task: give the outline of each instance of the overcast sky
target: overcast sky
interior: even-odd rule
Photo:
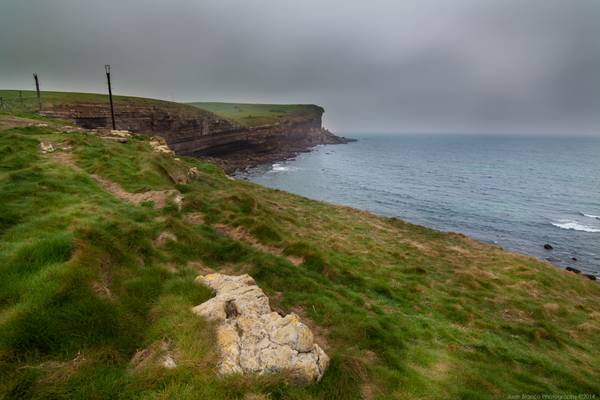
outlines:
[[[0,88],[32,88],[31,72],[39,72],[44,90],[105,91],[103,64],[112,63],[116,93],[183,101],[207,100],[282,103],[315,103],[326,107],[326,125],[338,132],[443,132],[600,134],[600,0],[157,0],[0,0]]]

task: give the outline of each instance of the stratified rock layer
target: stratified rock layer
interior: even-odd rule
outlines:
[[[209,157],[220,164],[227,172],[272,161],[285,159],[319,144],[329,144],[348,143],[348,139],[338,137],[322,127],[322,115],[324,110],[317,106],[306,106],[306,115],[285,119],[269,125],[245,127],[206,111],[192,106],[161,101],[159,106],[119,103],[115,109],[116,125],[121,129],[149,136],[159,136],[163,138],[170,150],[174,151],[177,155],[200,157]],[[86,129],[107,129],[111,124],[110,109],[107,103],[79,103],[72,104],[56,104],[46,106],[42,114],[51,117],[72,121],[79,126]]]
[[[288,372],[299,383],[307,383],[320,380],[329,362],[329,358],[325,353],[314,341],[313,335],[309,328],[301,322],[298,316],[292,313],[283,317],[271,311],[268,298],[249,275],[233,276],[218,274],[210,274],[205,276],[199,276],[197,280],[215,290],[217,296],[192,309],[195,313],[210,320],[218,321],[217,340],[221,358],[218,368],[221,374],[248,373],[264,374],[269,373]]]

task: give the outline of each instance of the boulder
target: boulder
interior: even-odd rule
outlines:
[[[314,340],[311,330],[293,312],[284,317],[271,310],[268,298],[249,275],[231,276],[216,273],[198,277],[197,281],[213,289],[216,293],[215,297],[193,308],[194,313],[207,319],[218,322],[217,333],[217,344],[221,357],[218,367],[219,373],[226,375],[236,373],[249,374],[289,373],[295,383],[303,384],[318,381],[322,378],[330,359]]]
[[[552,250],[553,248],[553,246],[549,244],[545,244],[544,247],[544,249],[548,250]]]
[[[581,272],[581,271],[575,268],[571,267],[566,267],[566,271],[572,272],[576,274],[580,274]]]
[[[595,281],[597,280],[597,277],[595,275],[589,274],[584,274],[582,275],[589,279]]]

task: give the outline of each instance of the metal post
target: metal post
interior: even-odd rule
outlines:
[[[40,112],[42,108],[41,102],[41,98],[39,81],[37,73],[34,73],[33,75],[35,82],[37,96],[38,102],[38,108]]]
[[[105,65],[105,69],[107,78],[109,94],[109,98],[111,111],[112,127],[113,130],[116,130],[115,118],[112,94],[111,82],[110,69],[110,65],[106,64],[108,65]]]

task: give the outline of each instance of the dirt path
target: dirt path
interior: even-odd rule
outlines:
[[[19,127],[34,126],[40,122],[32,119],[17,117],[10,115],[2,115],[0,118],[0,131],[13,128]]]
[[[176,190],[150,191],[139,193],[133,193],[125,191],[119,184],[94,174],[89,174],[96,182],[100,186],[105,190],[121,200],[136,204],[140,204],[145,202],[152,201],[155,208],[163,208],[166,204],[168,200],[172,199],[179,207],[183,199],[181,193]],[[68,166],[80,172],[85,172],[75,162],[70,152],[66,151],[55,151],[49,154],[52,160],[60,164]]]
[[[72,132],[74,131],[81,132],[85,130],[76,126],[68,125],[61,123],[50,121],[43,121],[29,118],[19,117],[12,115],[0,115],[0,131],[13,128],[26,127],[39,127],[43,128],[46,127],[62,131]]]
[[[234,240],[243,242],[262,252],[268,253],[278,257],[284,257],[291,263],[296,266],[300,265],[304,262],[303,258],[283,254],[283,250],[279,248],[261,243],[249,233],[241,227],[232,227],[222,224],[216,224],[212,226],[216,231]]]

